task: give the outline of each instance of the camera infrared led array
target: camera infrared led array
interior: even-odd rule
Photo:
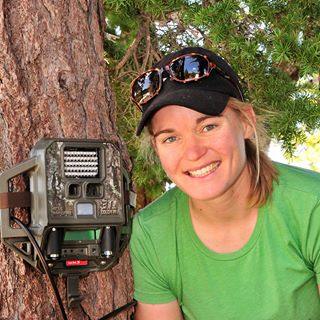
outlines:
[[[99,163],[98,150],[64,150],[64,172],[66,177],[78,177],[82,178],[93,177],[98,177],[99,173]]]

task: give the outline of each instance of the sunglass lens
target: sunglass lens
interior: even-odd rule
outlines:
[[[201,78],[205,76],[209,69],[209,64],[208,60],[204,57],[199,55],[187,55],[176,59],[170,64],[170,68],[171,74],[176,80],[185,81],[196,80]]]
[[[137,79],[135,81],[132,87],[132,96],[134,100],[135,101],[139,104],[142,104],[146,103],[157,94],[158,89],[159,91],[160,83],[160,76],[158,71],[157,70],[153,70],[147,72],[143,74]]]

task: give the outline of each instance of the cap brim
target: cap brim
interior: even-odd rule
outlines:
[[[177,105],[189,108],[204,114],[215,116],[219,115],[225,108],[230,97],[231,96],[223,93],[210,90],[206,90],[197,88],[190,88],[186,89],[182,88],[182,89],[169,92],[171,93],[162,94],[158,95],[147,108],[144,112],[142,116],[139,124],[137,128],[136,134],[138,137],[141,133],[144,127],[156,112],[160,109],[166,106],[171,105]]]

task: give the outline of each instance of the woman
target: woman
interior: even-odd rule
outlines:
[[[132,83],[132,98],[142,111],[142,116],[137,132],[138,136],[146,125],[149,131],[152,144],[166,173],[176,186],[143,210],[135,217],[131,245],[131,249],[135,286],[135,297],[138,302],[136,320],[161,319],[167,320],[186,319],[202,320],[255,319],[320,319],[320,305],[318,287],[320,280],[320,175],[313,172],[284,165],[273,164],[257,146],[257,128],[255,114],[251,104],[245,103],[237,75],[223,59],[210,51],[198,47],[184,49],[164,57],[154,68],[143,74]]]

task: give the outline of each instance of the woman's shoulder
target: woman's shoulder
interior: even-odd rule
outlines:
[[[131,242],[135,242],[138,239],[144,239],[143,242],[153,243],[159,249],[158,247],[174,245],[174,241],[176,232],[176,226],[182,224],[177,220],[181,219],[181,214],[178,212],[181,207],[181,202],[184,202],[185,194],[177,188],[166,191],[163,195],[141,210],[134,216],[133,223],[132,237]]]
[[[161,221],[169,221],[173,219],[176,215],[179,206],[181,202],[185,201],[186,196],[178,187],[174,187],[164,193],[158,198],[148,205],[139,211],[136,216],[139,220],[145,223],[158,223]]]
[[[315,196],[320,197],[320,173],[307,169],[285,164],[278,163],[274,163],[279,173],[278,184],[280,188],[285,188],[286,190],[290,190],[294,192],[298,192]]]

